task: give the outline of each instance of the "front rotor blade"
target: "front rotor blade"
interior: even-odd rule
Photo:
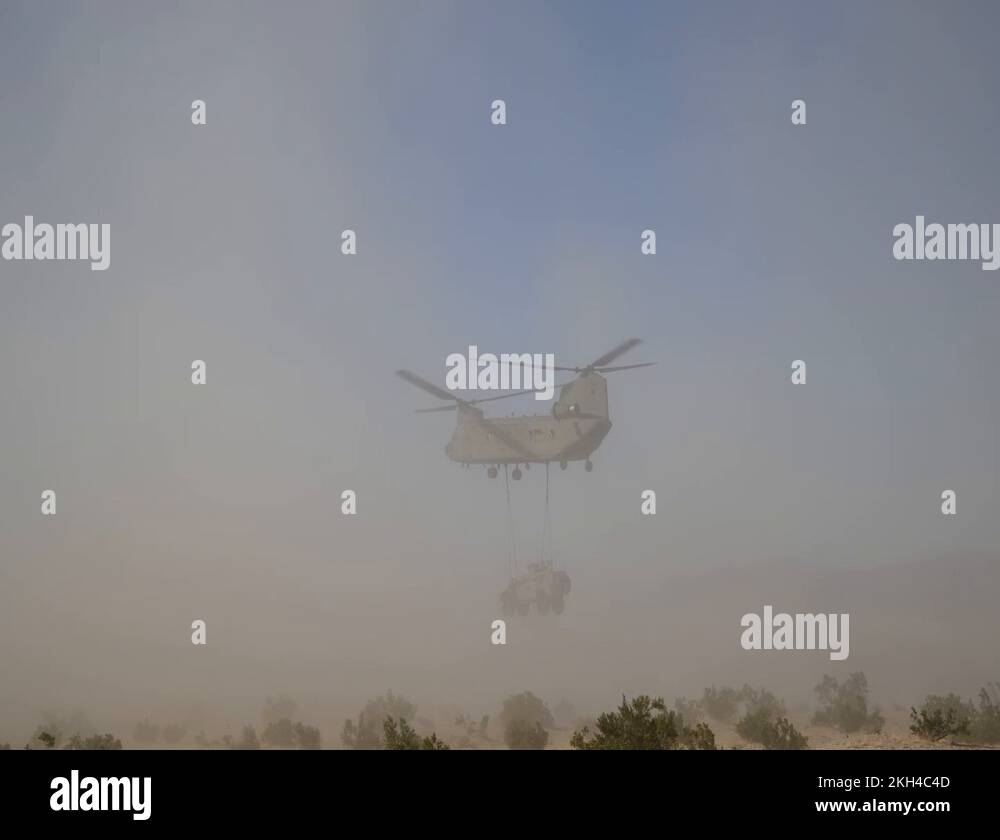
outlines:
[[[603,373],[612,372],[637,368],[655,365],[657,363],[653,362],[654,363],[641,363],[608,367],[603,367],[593,368],[596,372]]]
[[[641,339],[631,338],[622,343],[593,362],[588,367],[592,369],[607,365],[618,357],[641,343]]]
[[[414,413],[426,413],[448,411],[454,411],[457,407],[457,403],[452,403],[454,404],[422,409],[416,409]]]
[[[395,373],[401,378],[413,385],[441,399],[461,402],[461,400],[445,390],[435,385],[407,370],[399,370]]]

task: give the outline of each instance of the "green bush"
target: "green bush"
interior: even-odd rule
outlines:
[[[240,741],[235,744],[234,749],[249,750],[260,749],[260,742],[254,727],[251,724],[243,727]]]
[[[321,745],[321,736],[318,728],[304,724],[300,722],[296,722],[293,726],[293,738],[295,746],[305,749],[319,749]]]
[[[398,723],[390,716],[384,721],[383,728],[384,748],[388,750],[447,750],[451,748],[439,740],[434,732],[430,737],[420,738],[404,719],[400,719]]]
[[[685,698],[681,697],[675,699],[674,707],[677,713],[685,724],[690,725],[700,722],[704,716],[704,710],[701,702],[697,700],[688,700]]]
[[[1000,684],[988,684],[980,690],[978,707],[972,701],[964,701],[955,694],[928,696],[920,708],[911,708],[911,732],[925,739],[936,742],[948,737],[965,736],[976,742],[985,743],[1000,743]]]
[[[800,733],[796,729],[785,717],[775,717],[773,707],[762,705],[745,715],[737,722],[736,731],[743,739],[753,743],[759,743],[767,750],[803,750],[808,748],[808,739]]]
[[[762,708],[767,710],[772,717],[778,717],[785,714],[785,706],[773,693],[764,688],[754,688],[745,683],[740,689],[725,686],[720,688],[713,686],[705,688],[701,699],[691,701],[679,697],[675,702],[675,708],[686,722],[692,723],[706,717],[725,723],[730,723],[738,718]]]
[[[691,749],[712,750],[716,749],[714,734],[706,724],[699,724],[693,728],[686,727],[678,712],[666,710],[663,699],[640,695],[630,703],[624,696],[617,711],[602,714],[598,717],[593,735],[588,727],[583,727],[572,735],[571,746],[576,749],[587,750],[660,750]]]
[[[365,708],[359,713],[357,724],[350,720],[346,721],[340,738],[345,746],[355,749],[380,749],[384,747],[384,723],[388,718],[412,720],[416,712],[416,706],[400,695],[396,695],[390,690],[385,694],[367,702]]]
[[[57,736],[39,727],[32,736],[31,741],[28,746],[29,749],[35,748],[52,749],[56,747],[59,740]],[[34,747],[30,746],[34,743]]]
[[[321,744],[320,734],[318,729],[299,722],[294,722],[287,718],[283,718],[267,724],[263,731],[261,738],[264,743],[272,746],[288,748],[296,747],[310,749],[318,749]]]
[[[543,749],[548,743],[548,730],[554,728],[555,722],[553,715],[545,703],[531,692],[524,692],[509,696],[503,703],[500,719],[504,734],[504,742],[512,749]]]
[[[984,743],[1000,743],[1000,683],[992,683],[981,689],[979,696],[979,707],[976,711],[970,723],[970,735],[974,740]]]
[[[543,750],[548,743],[549,735],[539,722],[531,723],[525,720],[513,720],[504,728],[504,741],[510,749],[521,750]]]
[[[267,723],[262,732],[261,737],[263,743],[273,747],[290,748],[295,745],[295,739],[293,723],[289,718],[283,718]]]
[[[954,709],[944,709],[940,708],[932,709],[922,708],[918,713],[917,709],[911,707],[911,718],[913,722],[910,726],[911,732],[924,739],[936,742],[950,736],[952,737],[963,734],[969,734],[969,721],[959,716]]]
[[[87,737],[83,737],[77,734],[71,737],[66,745],[65,749],[70,750],[121,750],[122,746],[121,741],[109,733],[101,735],[95,735]]]
[[[884,724],[884,719],[877,708],[869,711],[867,699],[868,691],[867,681],[863,672],[854,672],[842,684],[827,674],[815,688],[820,705],[813,717],[813,724],[834,727],[846,733],[862,731],[876,733],[880,732]]]
[[[700,702],[700,707],[708,717],[720,722],[730,722],[737,716],[742,696],[740,691],[729,687],[717,688],[714,686],[704,689],[703,696]]]
[[[764,688],[755,689],[748,685],[744,685],[740,692],[741,699],[745,715],[761,711],[766,713],[772,719],[783,717],[786,713],[785,704],[771,692]]]
[[[680,724],[680,738],[679,742],[680,748],[695,750],[717,750],[714,733],[705,722],[698,723],[693,727],[686,726],[681,719]]]

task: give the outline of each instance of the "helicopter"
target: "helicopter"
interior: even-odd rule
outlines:
[[[559,395],[552,407],[551,415],[523,415],[488,419],[477,404],[534,393],[533,388],[479,399],[463,399],[407,370],[396,371],[401,379],[450,404],[417,410],[417,413],[457,411],[457,426],[444,450],[448,458],[463,465],[487,465],[488,478],[497,478],[499,466],[512,465],[511,479],[518,480],[522,477],[521,465],[558,463],[564,471],[570,461],[583,461],[587,472],[593,471],[593,463],[590,459],[611,429],[605,373],[651,366],[654,362],[612,366],[612,362],[641,343],[640,339],[630,338],[584,367],[554,366],[555,371],[575,372],[575,378],[559,386]]]

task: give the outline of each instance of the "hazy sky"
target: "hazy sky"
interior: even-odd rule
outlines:
[[[0,741],[22,738],[44,708],[80,708],[118,723],[198,704],[223,722],[251,720],[267,694],[288,693],[330,731],[369,696],[391,687],[425,707],[451,700],[481,715],[518,690],[599,710],[626,692],[699,693],[705,683],[760,682],[806,698],[817,675],[867,669],[873,692],[909,704],[928,691],[971,691],[1000,676],[998,469],[1000,275],[972,262],[894,262],[892,227],[919,214],[944,222],[999,223],[997,6],[990,3],[45,3],[0,4],[0,221],[110,222],[112,267],[94,273],[82,262],[0,262]],[[506,648],[488,644],[507,570],[504,486],[443,457],[453,417],[410,413],[433,401],[391,375],[402,366],[441,382],[445,356],[475,343],[492,352],[554,352],[559,364],[585,364],[630,335],[646,342],[623,361],[657,361],[659,366],[609,377],[613,428],[587,475],[579,463],[551,477],[555,558],[575,584],[563,616],[512,621]],[[756,654],[739,649],[739,617],[769,602],[784,610],[851,613],[851,659],[837,664],[816,653]],[[514,490],[520,552],[538,553],[543,476],[536,466]],[[639,516],[639,492],[658,491],[657,517]],[[358,516],[340,516],[342,489],[359,492]],[[340,230],[358,231],[358,255],[340,255]],[[958,517],[940,515],[940,492],[958,491]],[[58,516],[40,516],[40,492],[58,492]],[[190,385],[191,360],[208,362],[208,386]],[[209,645],[190,645],[191,620],[207,621]],[[792,360],[808,362],[808,386],[789,384]],[[639,234],[656,229],[658,255],[641,256]],[[490,125],[490,102],[507,101],[508,125]],[[791,101],[807,101],[808,125],[791,126]],[[207,101],[208,125],[191,125],[193,99]],[[536,411],[529,400],[498,404],[502,411]]]

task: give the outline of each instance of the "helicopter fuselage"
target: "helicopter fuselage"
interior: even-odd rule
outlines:
[[[590,372],[580,376],[563,386],[550,415],[497,417],[484,421],[483,412],[474,406],[459,406],[457,427],[444,451],[451,460],[464,464],[486,464],[490,465],[562,462],[586,460],[600,445],[612,426],[608,409],[606,381],[600,374]]]

